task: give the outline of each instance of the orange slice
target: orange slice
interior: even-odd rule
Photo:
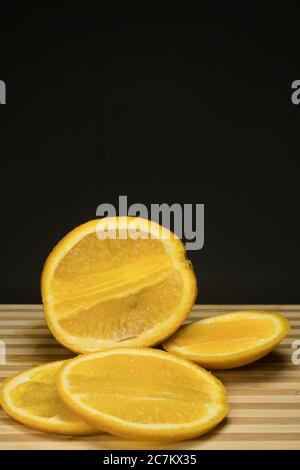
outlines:
[[[67,362],[60,374],[57,386],[61,397],[70,408],[93,426],[118,436],[131,439],[176,441],[194,437],[207,432],[219,423],[226,416],[228,408],[226,391],[221,382],[210,373],[194,364],[162,351],[152,349],[118,348],[80,356]]]
[[[50,254],[44,266],[41,284],[45,315],[49,326],[56,339],[68,348],[76,352],[89,352],[119,346],[150,346],[158,343],[174,332],[190,312],[194,303],[196,294],[196,280],[190,263],[186,258],[184,245],[173,233],[155,223],[141,218],[117,217],[90,221],[76,228],[60,241]]]
[[[7,414],[17,421],[29,427],[40,431],[68,435],[85,435],[94,434],[98,431],[68,409],[57,393],[56,383],[57,375],[65,361],[58,361],[33,368],[22,372],[5,380],[0,390],[0,401],[3,408]]]
[[[287,334],[289,330],[289,321],[284,317],[276,312],[251,311],[234,312],[198,321],[184,326],[163,344],[164,349],[196,362],[205,367],[215,369],[227,369],[246,365],[264,356],[277,346]]]

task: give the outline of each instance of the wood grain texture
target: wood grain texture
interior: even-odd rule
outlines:
[[[235,310],[250,309],[272,310],[280,312],[290,320],[292,327],[288,336],[272,353],[253,364],[236,370],[216,371],[215,375],[222,380],[228,390],[230,406],[230,412],[228,418],[210,433],[197,439],[173,444],[158,444],[128,441],[103,433],[96,436],[79,438],[57,436],[30,430],[13,421],[0,408],[0,449],[152,449],[300,449],[300,365],[293,365],[291,358],[293,351],[292,342],[300,338],[300,305],[196,305],[191,314],[189,320],[194,320]],[[68,358],[74,355],[58,344],[51,334],[44,319],[41,305],[0,305],[0,340],[4,341],[6,346],[6,363],[0,366],[0,383],[7,377],[17,372],[45,362]]]

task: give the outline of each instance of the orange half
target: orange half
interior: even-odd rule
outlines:
[[[190,263],[187,259],[183,243],[170,231],[153,222],[141,218],[123,217],[114,217],[90,221],[76,228],[60,241],[50,254],[44,266],[41,284],[45,316],[52,332],[58,341],[68,348],[76,352],[90,352],[120,346],[151,346],[160,342],[172,334],[180,325],[191,311],[196,295],[196,280]]]

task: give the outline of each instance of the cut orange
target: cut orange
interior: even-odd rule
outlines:
[[[177,441],[194,437],[207,432],[219,423],[226,416],[228,408],[226,391],[221,382],[210,373],[191,362],[179,358],[163,351],[143,348],[117,348],[80,356],[67,362],[60,374],[58,382],[58,391],[68,407],[94,426],[100,429],[124,438],[147,440]]]
[[[204,367],[215,369],[227,369],[242,366],[257,360],[267,354],[279,344],[289,331],[289,321],[277,312],[251,311],[234,312],[198,321],[184,326],[163,344],[164,349],[196,362]]]
[[[57,393],[56,383],[57,375],[65,361],[58,361],[33,368],[29,370],[21,372],[14,376],[5,380],[0,390],[0,403],[7,414],[17,421],[31,428],[47,432],[68,435],[87,435],[97,433],[96,429],[85,422],[70,410],[66,406]]]
[[[50,328],[58,341],[75,352],[88,352],[120,346],[151,346],[160,342],[172,334],[180,325],[191,310],[196,297],[196,280],[190,264],[186,257],[184,245],[173,233],[155,223],[141,218],[116,217],[90,221],[76,228],[60,241],[50,254],[45,264],[41,284],[45,315]]]

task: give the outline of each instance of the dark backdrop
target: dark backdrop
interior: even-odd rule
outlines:
[[[40,302],[39,279],[43,263],[51,247],[71,228],[94,217],[97,206],[103,202],[117,203],[119,193],[128,195],[129,203],[205,203],[205,246],[201,251],[189,253],[199,280],[199,303],[299,303],[299,179],[298,175],[300,108],[291,103],[291,81],[300,79],[299,54],[299,32],[300,16],[297,11],[284,12],[271,6],[237,9],[204,5],[198,8],[115,8],[110,10],[86,6],[67,6],[62,2],[60,7],[34,9],[27,5],[23,8],[5,7],[1,4],[1,49],[0,78],[7,84],[7,105],[0,106],[1,210],[0,248],[1,252],[0,303]]]

